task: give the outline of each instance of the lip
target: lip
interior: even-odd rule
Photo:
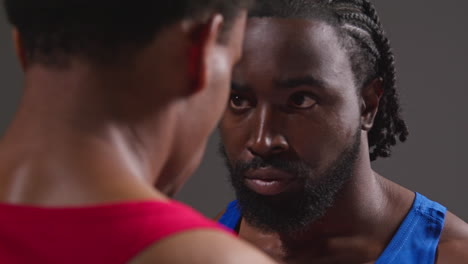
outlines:
[[[254,170],[247,171],[245,179],[245,183],[247,187],[259,194],[263,195],[270,196],[276,195],[290,190],[294,188],[298,183],[298,178],[284,171],[268,167]]]

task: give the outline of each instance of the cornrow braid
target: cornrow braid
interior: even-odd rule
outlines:
[[[342,23],[351,25],[367,32],[367,34],[355,34],[355,32],[349,32],[349,35],[354,38],[357,43],[367,48],[368,53],[366,57],[372,56],[373,58],[369,61],[375,61],[375,69],[367,73],[365,83],[379,76],[383,81],[383,93],[373,127],[368,134],[369,146],[371,148],[370,155],[371,160],[375,160],[379,157],[389,157],[391,154],[391,147],[397,144],[397,139],[402,142],[406,141],[409,132],[405,122],[402,120],[398,94],[396,90],[396,78],[395,59],[391,49],[389,40],[386,36],[375,8],[368,0],[338,1],[330,1],[330,5],[335,9]],[[355,61],[352,63],[364,63],[361,61]]]

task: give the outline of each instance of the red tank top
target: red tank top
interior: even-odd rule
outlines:
[[[103,205],[79,208],[43,208],[0,204],[0,263],[11,264],[56,264],[115,264],[126,263],[147,247],[162,239],[180,232],[196,229],[224,229],[217,224],[205,218],[191,208],[176,202],[165,203],[161,202],[147,201],[149,202],[134,202],[110,205]]]

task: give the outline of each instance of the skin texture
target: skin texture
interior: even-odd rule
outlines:
[[[243,11],[233,25],[227,45],[218,41],[223,21],[222,15],[214,14],[205,21],[184,20],[167,27],[158,34],[155,39],[133,57],[119,65],[99,66],[79,56],[68,56],[66,67],[57,68],[27,61],[19,33],[15,33],[17,51],[25,73],[25,85],[23,97],[18,112],[0,144],[0,202],[12,204],[25,204],[43,207],[68,207],[141,200],[165,201],[180,188],[199,163],[208,137],[222,114],[228,97],[231,69],[240,58],[246,15]],[[186,263],[193,258],[195,263],[272,263],[268,258],[250,246],[225,233],[209,230],[199,230],[181,234],[164,240],[150,247],[135,258],[131,263]],[[236,253],[243,262],[239,262],[230,247],[243,251]],[[193,249],[180,254],[180,248]],[[217,246],[218,251],[213,255],[212,246]],[[206,238],[206,243],[195,242]]]
[[[283,263],[374,263],[388,244],[412,205],[414,193],[382,177],[372,170],[370,162],[367,135],[372,126],[382,92],[382,82],[377,78],[361,89],[356,88],[348,54],[341,45],[337,33],[333,27],[319,20],[268,18],[251,18],[248,23],[244,47],[244,56],[234,71],[231,99],[220,126],[221,134],[228,159],[231,165],[238,161],[248,162],[257,156],[262,158],[279,157],[288,158],[297,157],[312,165],[319,172],[324,171],[351,142],[357,128],[361,136],[360,154],[354,167],[352,178],[337,195],[335,203],[319,221],[313,223],[300,235],[261,231],[243,218],[240,226],[239,235]],[[439,263],[459,263],[468,257],[462,248],[467,248],[468,243],[467,224],[448,212],[438,251]]]

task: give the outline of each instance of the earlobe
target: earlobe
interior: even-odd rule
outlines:
[[[28,65],[26,57],[26,53],[24,48],[23,41],[19,32],[15,27],[12,32],[12,36],[14,44],[14,49],[15,47],[16,54],[20,63],[20,65],[23,71],[25,71]]]
[[[379,108],[379,103],[381,98],[383,94],[383,81],[381,78],[377,78],[372,80],[369,84],[362,89],[361,96],[362,100],[361,119],[361,129],[365,131],[369,131],[372,127]]]
[[[194,25],[191,30],[191,40],[188,55],[188,71],[190,82],[190,93],[196,93],[204,89],[207,85],[209,70],[209,57],[216,47],[223,23],[223,17],[217,13],[211,17],[206,23]]]

